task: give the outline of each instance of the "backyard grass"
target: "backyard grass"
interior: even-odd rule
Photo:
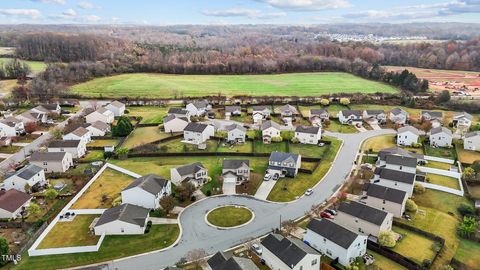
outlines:
[[[256,96],[314,96],[332,93],[374,93],[379,92],[394,93],[398,90],[391,86],[377,82],[363,79],[347,73],[333,72],[322,72],[320,73],[300,73],[265,75],[184,75],[152,74],[140,73],[119,75],[96,79],[71,87],[72,92],[78,94],[90,97],[122,97],[126,96],[130,97],[171,98],[202,96],[215,96],[220,93],[227,96],[243,95]]]
[[[446,213],[450,212],[454,214],[460,219],[460,215],[457,211],[457,207],[462,203],[465,203],[473,205],[467,198],[435,190],[426,189],[424,193],[420,195],[415,195],[414,201],[419,205],[426,207],[433,208]]]
[[[416,262],[421,265],[424,260],[428,260],[432,261],[435,254],[434,248],[435,243],[436,242],[432,240],[412,231],[410,231],[394,226],[393,231],[402,235],[402,239],[398,241],[394,248],[392,250]]]
[[[441,175],[433,174],[428,174],[427,176],[428,182],[434,184],[444,186],[446,187],[455,189],[460,190],[458,179]]]
[[[375,261],[373,265],[375,267],[377,267],[382,270],[404,270],[408,269],[395,262],[377,253],[370,250],[368,250],[367,253],[372,255],[374,257]],[[371,268],[366,268],[369,269]]]
[[[163,123],[163,119],[167,114],[168,110],[169,109],[165,107],[153,106],[131,106],[133,107],[128,107],[129,114],[127,115],[132,116],[138,116],[142,117],[141,124],[161,124]]]
[[[19,146],[8,145],[10,146],[1,146],[0,149],[0,153],[9,154],[13,154],[18,152],[23,148]]]
[[[38,247],[38,249],[56,248],[65,247],[85,246],[96,245],[100,237],[95,235],[90,232],[89,227],[93,220],[99,215],[76,215],[72,221],[66,222],[57,222],[50,232],[46,236],[43,240]]]
[[[338,120],[334,119],[331,119],[329,125],[325,127],[325,130],[332,131],[330,132],[347,133],[357,133],[358,131],[354,126],[350,125],[345,125],[341,124]]]
[[[170,133],[166,133],[161,131],[159,127],[153,126],[155,127],[141,127],[137,128],[130,134],[126,140],[122,145],[122,146],[130,149],[136,147],[156,141],[165,138],[172,136]]]
[[[432,147],[429,145],[426,144],[424,145],[425,149],[425,154],[431,156],[437,157],[450,159],[454,160],[456,157],[456,155],[455,148],[436,148]]]
[[[430,159],[426,165],[425,163],[425,167],[435,168],[438,169],[445,170],[449,170],[452,165],[447,163],[440,162],[434,161],[430,161]]]
[[[480,185],[473,185],[467,182],[468,188],[469,193],[472,198],[478,200],[480,199]]]
[[[111,146],[115,146],[118,144],[118,140],[116,139],[107,139],[103,140],[104,139],[100,140],[94,140],[87,144],[87,147],[100,147]]]
[[[208,222],[216,226],[221,227],[233,227],[241,225],[247,223],[253,217],[253,213],[249,209],[241,207],[231,206],[226,206],[215,209],[208,213],[207,218]]]
[[[253,143],[250,141],[246,141],[245,143],[241,144],[235,144],[230,146],[230,145],[222,143],[219,143],[217,148],[216,151],[219,152],[231,152],[248,153],[252,153],[253,151]]]
[[[372,150],[372,152],[377,153],[381,150],[387,148],[395,147],[396,146],[395,139],[395,135],[382,135],[384,136],[379,136],[373,137],[365,141],[364,144],[365,150]]]
[[[0,80],[0,97],[3,96],[8,96],[11,92],[16,85],[17,87],[17,80]]]
[[[474,161],[479,160],[480,160],[480,152],[476,151],[469,151],[464,149],[463,144],[464,143],[457,142],[456,141],[455,146],[457,153],[458,159],[461,163],[468,164],[473,164]]]
[[[79,160],[87,162],[102,160],[104,159],[104,152],[101,150],[89,150],[87,154]]]
[[[21,269],[53,269],[74,267],[82,265],[92,264],[116,259],[157,250],[168,247],[174,243],[179,236],[180,231],[178,225],[153,225],[148,234],[137,235],[106,236],[98,252],[81,253],[73,254],[58,255],[31,257],[24,253],[22,259],[16,268]]]
[[[133,182],[134,178],[122,173],[109,168],[106,168],[102,173],[90,186],[83,194],[72,206],[73,209],[87,209],[110,208],[113,206],[112,203],[119,195],[120,197],[120,192],[131,183]]]
[[[455,254],[455,258],[473,269],[480,269],[480,243],[463,239],[462,238]]]
[[[254,143],[254,148],[256,153],[270,153],[275,151],[282,152],[288,152],[287,149],[287,142],[284,141],[280,142],[273,142],[270,144],[265,144],[260,140],[255,140]]]
[[[47,66],[44,62],[38,61],[29,61],[21,60],[21,62],[27,63],[33,73],[37,73],[42,71],[45,70],[46,66]],[[0,65],[2,65],[14,59],[12,58],[0,58]]]

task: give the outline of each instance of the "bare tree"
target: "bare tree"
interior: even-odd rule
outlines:
[[[201,265],[205,263],[207,254],[205,250],[201,249],[196,249],[189,251],[186,256],[187,261],[191,263],[195,267],[194,270],[201,269]]]

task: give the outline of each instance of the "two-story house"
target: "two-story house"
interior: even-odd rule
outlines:
[[[150,209],[156,209],[160,207],[160,201],[163,197],[171,194],[171,182],[155,174],[149,174],[138,178],[125,188],[121,192],[122,203],[126,203],[135,205]]]
[[[393,223],[393,214],[355,201],[345,202],[340,203],[335,220],[338,224],[342,224],[342,226],[346,227],[353,231],[363,234],[371,235],[375,237],[379,236],[380,232],[385,231],[391,231]]]
[[[370,182],[372,183],[386,187],[393,188],[405,191],[410,198],[413,193],[414,183],[416,178],[416,174],[402,171],[395,170],[379,167],[377,167],[374,172],[373,180]]]
[[[10,175],[7,175],[4,181],[4,187],[6,190],[15,189],[24,192],[29,192],[33,190],[38,190],[39,187],[46,186],[48,182],[45,177],[45,173],[42,167],[30,164]]]
[[[190,120],[190,111],[187,110],[187,109],[176,107],[172,107],[168,109],[167,115],[173,115],[180,118],[184,118],[188,119],[189,122]]]
[[[372,207],[391,213],[395,216],[393,217],[401,218],[405,211],[405,206],[408,196],[406,192],[398,189],[381,186],[376,184],[366,183],[363,190],[363,194],[360,198],[360,202]]]
[[[295,117],[293,116],[299,115],[297,108],[289,104],[287,104],[278,108],[278,112],[279,112],[282,118],[291,117]]]
[[[45,172],[64,172],[68,170],[73,164],[73,159],[71,154],[66,152],[34,152],[30,158],[30,163],[35,165],[44,169]]]
[[[404,110],[400,108],[395,108],[391,110],[389,116],[390,121],[394,123],[394,124],[403,125],[407,124],[409,119],[409,113]]]
[[[358,110],[343,110],[338,113],[338,118],[340,122],[340,123],[344,124],[353,125],[359,123],[361,123],[363,120],[363,115],[362,111]]]
[[[116,117],[123,116],[125,112],[126,108],[126,105],[123,103],[115,100],[115,101],[112,102],[104,106],[105,108],[106,109],[112,112],[113,112],[115,118]]]
[[[185,128],[188,124],[189,123],[189,119],[185,117],[181,117],[177,116],[174,114],[169,114],[163,118],[163,123],[164,131],[168,133],[181,132],[183,132]]]
[[[467,150],[476,151],[480,151],[480,131],[474,131],[472,132],[466,133],[463,142],[464,140],[464,149]]]
[[[385,158],[385,164],[383,167],[387,169],[395,170],[400,171],[411,173],[416,173],[417,166],[418,160],[416,157],[403,156],[399,155],[386,155]]]
[[[451,130],[448,129],[444,127],[435,127],[437,128],[432,128],[429,133],[430,146],[435,147],[449,147],[452,145],[452,141],[453,137]]]
[[[97,121],[100,121],[105,123],[110,124],[114,121],[114,113],[111,111],[103,107],[101,107],[96,110],[92,112],[85,117],[87,123],[93,123]]]
[[[323,121],[328,120],[330,116],[329,112],[325,109],[311,109],[309,118],[312,125],[317,126],[321,126],[321,124]]]
[[[464,112],[460,113],[456,113],[452,121],[453,126],[457,128],[461,128],[467,130],[469,129],[471,125],[473,120],[473,116],[471,114]]]
[[[25,112],[24,112],[21,114],[14,117],[21,121],[25,124],[32,123],[38,123],[36,124],[46,123],[48,119],[48,113],[44,112],[42,113],[34,112],[30,110]]]
[[[291,153],[279,152],[275,151],[270,153],[269,163],[267,171],[272,175],[277,174],[280,176],[294,177],[298,174],[298,170],[301,166],[301,155]]]
[[[244,143],[246,140],[246,133],[247,129],[244,127],[237,124],[233,124],[225,127],[225,128],[227,132],[227,142]]]
[[[215,131],[213,126],[211,125],[193,122],[191,122],[187,124],[187,125],[184,129],[184,138],[183,142],[198,145],[205,143],[210,137],[214,136]]]
[[[397,140],[397,145],[402,146],[411,146],[418,143],[419,135],[419,130],[416,128],[412,126],[403,126],[397,130],[397,137],[396,142]]]
[[[373,124],[382,124],[386,123],[386,115],[384,110],[364,110],[363,113],[363,118],[365,122]]]
[[[61,113],[61,108],[59,104],[57,103],[51,103],[49,104],[41,104],[31,109],[31,111],[39,113],[54,114],[60,115]]]
[[[250,177],[250,171],[249,160],[234,160],[224,159],[222,166],[222,173],[223,181],[229,183],[235,183],[238,185],[246,181],[249,181]]]
[[[21,192],[15,189],[11,189],[7,191],[0,190],[0,219],[7,219],[7,220],[19,218],[23,216],[27,213],[27,209],[33,197],[27,193]]]
[[[261,126],[263,143],[264,143],[268,144],[272,142],[272,138],[281,136],[281,126],[275,122],[270,120],[263,122]]]
[[[253,123],[258,125],[260,124],[271,115],[271,110],[269,106],[265,106],[261,105],[258,106],[253,106],[252,116],[253,118]]]
[[[85,124],[83,127],[89,131],[91,136],[104,136],[111,131],[111,125],[100,121],[95,121],[97,122],[89,123]]]
[[[188,182],[192,183],[192,184],[197,187],[201,186],[208,181],[208,170],[199,162],[195,162],[197,163],[193,163],[175,168],[171,168],[170,173],[171,171],[171,179],[172,183],[178,186],[184,182]]]
[[[432,125],[432,127],[439,127],[443,125],[443,114],[442,112],[434,111],[423,111],[422,110],[420,119],[423,121],[430,121]]]
[[[239,106],[225,106],[225,116],[228,120],[231,116],[240,116],[241,114],[241,107]]]
[[[73,158],[77,159],[83,157],[86,153],[86,145],[83,141],[79,140],[53,140],[55,141],[51,141],[48,145],[48,152],[67,152],[71,154]]]
[[[207,270],[260,270],[253,262],[253,261],[247,258],[233,256],[231,253],[221,252],[217,252],[216,254],[207,260]],[[169,269],[163,269],[166,270],[171,270]]]
[[[305,144],[318,144],[321,139],[321,127],[317,126],[297,126],[295,132],[295,137],[300,143]]]
[[[206,114],[210,109],[211,111],[211,106],[207,100],[196,100],[198,101],[194,101],[186,105],[186,110],[188,110],[189,111],[191,116],[202,116]]]
[[[24,124],[22,121],[13,117],[8,117],[4,119],[0,119],[0,134],[2,134],[2,136],[11,137],[17,136],[22,134],[25,133]]]
[[[63,140],[78,140],[82,141],[85,145],[91,142],[91,132],[87,129],[83,127],[79,127],[67,134],[63,135]]]

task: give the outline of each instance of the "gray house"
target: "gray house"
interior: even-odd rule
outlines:
[[[448,129],[444,127],[436,127],[431,129],[429,133],[430,145],[434,147],[449,147],[452,145],[452,141],[453,137],[451,130]]]
[[[269,165],[267,170],[271,175],[277,174],[281,176],[294,177],[298,174],[298,170],[301,166],[301,156],[297,154],[288,153],[275,151],[271,153],[269,160]]]
[[[237,124],[231,124],[233,125],[226,126],[227,136],[227,140],[230,142],[243,143],[245,142],[246,134],[247,129],[244,127]]]
[[[227,117],[236,116],[240,116],[241,114],[241,107],[239,106],[225,106],[225,116]]]
[[[391,213],[396,217],[401,217],[405,211],[405,206],[408,196],[406,192],[398,189],[386,187],[374,184],[367,183],[364,187],[363,194],[359,201],[369,206]]]
[[[409,195],[407,196],[412,196],[413,192],[414,183],[416,179],[416,174],[412,173],[394,170],[385,168],[377,167],[374,172],[373,183],[389,188],[393,188],[405,191]]]
[[[224,182],[235,183],[238,185],[246,181],[249,181],[250,177],[250,171],[249,160],[230,160],[224,159],[222,166],[222,174]]]
[[[207,265],[209,270],[260,270],[251,260],[246,258],[233,256],[232,254],[224,252],[218,252],[207,261]]]
[[[358,233],[370,235],[378,237],[381,231],[391,231],[393,223],[393,214],[369,206],[355,201],[350,202],[342,202],[337,210],[338,213],[335,217],[336,222]]]
[[[396,124],[403,125],[407,124],[407,123],[409,119],[409,113],[404,110],[400,108],[395,108],[391,110],[389,116],[390,121]]]
[[[172,183],[176,185],[180,185],[184,182],[188,182],[192,183],[195,187],[201,186],[208,181],[208,172],[206,168],[199,162],[195,162],[197,163],[193,163],[179,167],[171,169],[171,179]]]

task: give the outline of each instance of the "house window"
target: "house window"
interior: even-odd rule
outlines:
[[[311,264],[312,266],[317,264],[318,262],[318,260],[316,259],[314,260],[313,260]]]
[[[383,203],[384,205],[386,202],[384,198]]]
[[[43,162],[43,166],[44,164],[45,166],[49,164],[47,162]]]
[[[303,266],[299,266],[301,267],[298,269],[303,270]]]

